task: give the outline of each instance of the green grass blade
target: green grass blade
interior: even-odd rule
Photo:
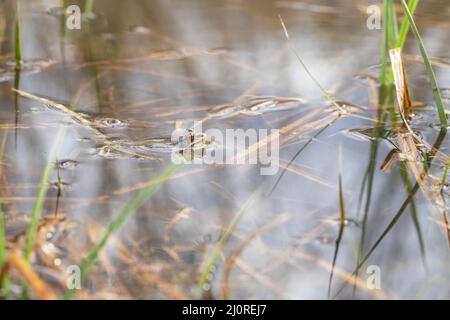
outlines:
[[[335,106],[337,110],[342,111],[342,108],[336,101],[325,89],[315,77],[309,69],[303,60],[295,49],[291,43],[289,34],[287,30],[286,26],[281,16],[282,15],[279,15],[279,19],[283,29],[286,39],[291,50],[298,60],[309,77],[315,84],[323,94],[330,103]]]
[[[369,164],[367,170],[367,181],[366,198],[363,217],[361,224],[361,232],[360,239],[357,252],[356,262],[356,266],[358,266],[362,256],[365,244],[366,232],[372,198],[372,192],[375,175],[376,161],[379,145],[379,141],[372,141],[370,149],[370,159]],[[356,295],[356,281],[353,287],[353,297],[357,296]]]
[[[335,248],[333,257],[331,270],[329,278],[328,289],[328,298],[330,298],[331,294],[332,282],[336,263],[338,255],[341,242],[343,237],[345,226],[346,215],[345,210],[345,202],[343,192],[342,182],[342,178],[340,174],[339,177],[339,196],[340,218],[340,222],[338,235],[335,244]]]
[[[22,56],[21,47],[20,32],[20,28],[19,17],[17,13],[17,16],[15,26],[15,55],[16,67],[20,67],[22,64]]]
[[[428,76],[431,83],[438,112],[441,125],[441,127],[448,127],[448,123],[442,98],[440,90],[437,84],[436,77],[423,42],[416,25],[412,15],[405,1],[406,0],[401,0],[405,13],[409,21],[418,45],[427,70]]]
[[[381,42],[381,54],[380,85],[379,95],[380,99],[377,114],[377,122],[384,122],[388,114],[383,114],[384,110],[383,105],[390,104],[391,98],[391,92],[393,92],[393,81],[389,76],[387,65],[388,63],[389,50],[391,46],[398,39],[398,29],[397,20],[393,5],[393,0],[384,0],[383,6],[384,8],[383,17],[383,32]],[[370,210],[372,195],[372,190],[375,176],[376,160],[378,152],[379,142],[374,140],[371,144],[369,162],[363,182],[366,184],[366,198],[361,226],[361,232],[356,259],[356,266],[358,266],[363,254],[365,243],[367,224]],[[353,286],[353,297],[356,297],[356,281]],[[395,116],[391,116],[394,124],[395,124]],[[362,192],[363,188],[361,188],[360,200],[362,198]],[[379,127],[380,133],[383,127]]]
[[[389,21],[390,29],[389,27],[390,33],[389,31],[390,44],[391,48],[395,45],[398,39],[398,36],[399,32],[397,18],[393,2],[393,0],[389,0],[388,6],[389,5],[388,11],[389,9]]]
[[[93,12],[94,4],[94,0],[86,0],[84,6],[84,12],[89,18]]]
[[[389,13],[389,3],[388,5],[389,0],[384,0],[384,12],[383,27],[383,31],[381,45],[381,61],[380,80],[381,84],[386,86],[388,84],[387,69],[388,56],[389,46],[389,25],[388,21]]]
[[[342,108],[336,101],[324,88],[320,83],[314,76],[304,62],[291,43],[289,34],[281,15],[278,15],[281,24],[288,44],[290,49],[293,53],[302,66],[305,71],[310,78],[324,95],[329,102],[334,105],[339,112],[336,118],[321,129],[301,147],[299,151],[296,153],[283,170],[275,182],[274,186],[268,194],[269,197],[273,193],[288,169],[295,160],[308,146],[312,142],[329,127],[339,120],[343,112]]]
[[[237,225],[240,220],[247,211],[255,202],[259,197],[264,186],[260,186],[259,188],[255,190],[252,194],[242,206],[223,233],[221,237],[215,246],[213,250],[212,254],[207,263],[199,279],[197,287],[198,287],[199,296],[202,291],[205,285],[208,281],[208,277],[211,273],[214,267],[217,263],[219,257],[223,250],[225,244],[233,232]]]
[[[409,19],[405,16],[403,19],[400,29],[398,33],[395,46],[390,48],[403,48],[407,38],[408,32],[409,34],[410,24]],[[412,15],[414,14],[416,10],[419,3],[419,0],[409,0],[408,5],[408,7]],[[394,70],[390,69],[388,83],[393,83],[394,76],[393,75],[393,71]],[[396,16],[394,9],[392,9],[392,16]]]
[[[25,244],[24,253],[24,257],[27,262],[29,262],[33,251],[36,233],[43,208],[43,206],[49,183],[50,175],[55,163],[56,155],[65,133],[65,127],[62,127],[59,131],[54,142],[50,152],[48,158],[47,164],[42,175],[33,209],[31,215],[31,220],[27,230]]]
[[[383,116],[383,110],[382,106],[387,103],[391,106],[393,99],[393,94],[394,90],[393,83],[393,76],[392,69],[387,70],[389,50],[393,43],[398,47],[403,47],[410,26],[408,19],[404,19],[398,32],[397,19],[392,0],[384,0],[384,8],[383,31],[381,43],[381,60],[380,81],[381,85],[379,94],[380,98],[380,105],[378,109],[378,119],[380,120]],[[371,147],[370,161],[368,167],[364,180],[367,185],[367,191],[366,200],[362,222],[361,234],[356,261],[356,266],[358,267],[363,256],[363,251],[365,244],[365,237],[367,226],[366,226],[369,214],[376,159],[378,151],[378,142],[374,141]],[[413,13],[416,9],[418,0],[410,0],[409,4]],[[393,125],[395,128],[396,122],[396,117],[392,104],[392,108],[390,108]],[[356,283],[353,287],[353,297],[355,297],[356,291]],[[359,273],[357,267],[356,275]]]
[[[396,42],[396,47],[401,48],[403,48],[404,45],[410,28],[410,22],[408,18],[404,16],[398,35],[397,44]],[[410,0],[408,3],[408,8],[412,16],[414,13],[419,3],[419,0]]]
[[[173,173],[182,165],[174,164],[164,169],[159,175],[151,180],[147,186],[136,194],[125,206],[107,227],[99,242],[93,246],[91,248],[82,262],[80,266],[81,281],[83,283],[91,266],[97,261],[99,253],[103,250],[111,236],[115,234],[120,229],[124,223],[156,190],[172,177]],[[69,289],[65,294],[64,299],[71,299],[75,296],[76,289]]]
[[[443,187],[444,188],[446,181],[450,165],[450,158],[449,158],[445,167],[443,175],[441,179],[440,187],[442,191]]]

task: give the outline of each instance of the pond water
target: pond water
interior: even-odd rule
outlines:
[[[15,1],[7,0],[0,3],[0,138],[4,142],[0,189],[0,198],[8,240],[26,231],[46,162],[62,125],[66,130],[56,156],[58,163],[52,167],[42,215],[42,223],[57,215],[65,218],[44,235],[43,245],[57,247],[58,258],[32,260],[35,271],[58,293],[64,292],[65,267],[79,264],[93,243],[98,242],[107,225],[145,184],[172,163],[172,133],[177,127],[191,128],[195,121],[204,120],[203,129],[280,129],[279,171],[274,175],[261,175],[260,165],[214,164],[185,164],[140,207],[109,240],[76,297],[82,298],[144,298],[151,299],[206,298],[259,299],[326,299],[340,227],[340,192],[344,201],[346,218],[334,270],[331,298],[450,298],[450,259],[445,220],[422,190],[415,193],[403,214],[359,271],[354,293],[352,280],[347,280],[357,266],[360,243],[364,257],[408,198],[400,169],[402,162],[394,158],[390,170],[380,170],[394,146],[389,122],[381,138],[378,133],[377,102],[381,31],[366,28],[367,7],[377,1],[155,0],[124,1],[94,0],[94,13],[83,20],[80,31],[65,28],[64,1],[50,0],[19,1],[19,15],[23,68],[15,70],[14,55]],[[438,180],[442,179],[450,140],[440,130],[431,87],[412,33],[404,48],[410,90],[416,106],[410,127],[430,146],[440,139],[439,156],[432,161],[429,173]],[[415,16],[433,65],[448,110],[450,102],[450,6],[447,0],[422,1]],[[307,74],[286,41],[278,16],[282,15],[293,45],[318,81],[348,112],[341,117]],[[224,244],[211,272],[198,290],[200,278],[226,229],[245,206],[245,211]],[[13,92],[13,88],[65,106],[65,110]],[[372,270],[379,272],[381,289],[372,289],[369,284]],[[440,194],[445,202],[449,194],[445,186]],[[259,191],[248,207],[243,205]]]

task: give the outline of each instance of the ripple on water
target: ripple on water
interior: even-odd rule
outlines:
[[[96,123],[98,127],[107,128],[122,128],[128,126],[128,124],[126,121],[122,121],[118,119],[114,118],[97,118],[99,119],[95,119],[95,123]]]

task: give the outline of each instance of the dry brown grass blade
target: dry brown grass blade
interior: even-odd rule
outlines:
[[[444,200],[439,188],[439,179],[429,174],[422,161],[418,146],[427,146],[427,144],[411,130],[408,121],[410,115],[413,111],[407,83],[406,73],[401,54],[400,48],[390,50],[390,54],[399,109],[400,115],[407,132],[400,130],[397,135],[397,142],[401,153],[399,156],[401,160],[405,161],[409,170],[415,178],[426,199],[430,202],[437,213],[441,216],[447,217],[447,211]]]
[[[407,167],[414,177],[427,201],[431,204],[434,209],[437,216],[442,216],[447,217],[448,214],[443,196],[440,190],[440,180],[429,173],[422,160],[417,146],[419,142],[414,134],[409,132],[404,132],[397,135],[397,141],[400,151],[400,159],[406,162]]]
[[[399,151],[400,150],[394,149],[389,152],[389,153],[386,157],[381,166],[380,165],[380,170],[383,172],[390,172],[390,171],[392,168],[395,161],[398,160],[399,156],[398,157]]]
[[[443,229],[446,233],[449,232],[450,232],[450,225],[449,225],[446,223],[432,217],[429,217],[430,222],[431,221]]]
[[[417,146],[423,142],[414,134],[409,125],[408,119],[412,112],[412,106],[408,88],[406,73],[402,57],[402,53],[400,48],[396,48],[389,51],[393,73],[399,112],[404,126],[407,130],[407,132],[400,129],[397,136],[397,140],[401,154],[399,156],[401,160],[406,161],[406,163],[419,185],[422,187],[425,174],[426,176],[426,171],[420,158],[420,154]]]
[[[93,132],[99,139],[103,140],[107,140],[106,136],[101,132],[97,129],[96,129],[94,124],[83,115],[68,108],[62,104],[56,102],[24,91],[15,89],[13,87],[12,91],[18,94],[22,97],[32,100],[36,101],[48,107],[59,111],[62,113],[67,115],[71,117],[84,127],[89,130]]]
[[[405,68],[402,57],[401,48],[390,49],[389,53],[390,55],[396,90],[396,94],[399,107],[400,115],[402,119],[403,123],[408,130],[411,131],[410,126],[409,128],[408,120],[413,111],[412,105],[409,93]]]
[[[442,58],[438,58],[434,57],[429,59],[431,64],[434,66],[444,68],[450,68],[450,64],[447,59]],[[404,56],[407,60],[421,63],[422,64],[424,63],[423,59],[421,55],[405,54]]]
[[[56,297],[52,290],[40,278],[32,269],[28,263],[20,256],[14,253],[10,253],[7,258],[0,272],[0,283],[2,283],[5,276],[12,270],[17,271],[20,276],[30,288],[32,288],[35,293],[39,299],[46,300],[55,300]]]
[[[171,240],[171,232],[173,228],[179,221],[183,220],[188,219],[194,208],[190,207],[186,207],[178,211],[178,213],[173,216],[168,222],[165,227],[165,231],[164,240],[168,244]]]
[[[306,125],[309,128],[308,124],[316,118],[328,112],[328,110],[318,109],[314,109],[302,117],[295,121],[286,125],[280,129],[278,133],[272,133],[263,139],[262,139],[236,155],[233,160],[237,163],[249,157],[259,151],[259,149],[265,147],[270,144],[273,143],[274,139],[279,139],[277,138],[282,137],[295,130],[302,132],[295,135],[298,136],[302,134],[306,134],[306,132],[302,131]],[[326,122],[321,125],[325,126],[329,123]],[[333,119],[337,119],[334,116]]]
[[[284,161],[280,161],[280,168],[285,170],[298,176],[314,183],[316,183],[321,186],[327,188],[337,191],[339,190],[338,186],[330,181],[326,179],[309,172],[295,165],[288,166],[288,163]]]

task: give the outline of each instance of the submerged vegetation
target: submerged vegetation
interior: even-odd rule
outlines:
[[[72,299],[77,298],[282,298],[411,297],[409,292],[395,292],[384,277],[383,288],[373,291],[365,285],[365,265],[383,263],[377,254],[389,236],[398,242],[383,250],[408,257],[404,264],[410,264],[419,252],[425,273],[433,269],[444,280],[448,274],[445,254],[450,252],[450,231],[446,200],[447,179],[450,161],[447,155],[447,102],[443,91],[445,79],[435,72],[436,59],[429,53],[415,17],[420,0],[383,0],[381,43],[373,46],[381,53],[376,67],[370,67],[363,85],[348,82],[344,66],[335,72],[346,81],[328,90],[327,75],[308,62],[312,53],[295,41],[299,29],[289,29],[287,21],[296,18],[292,13],[279,13],[276,35],[283,31],[286,38],[268,61],[275,66],[293,57],[306,76],[301,85],[283,79],[284,86],[276,87],[272,73],[285,75],[294,63],[266,75],[262,66],[246,59],[236,61],[229,47],[196,46],[159,31],[157,27],[128,26],[128,32],[106,31],[108,13],[100,14],[102,4],[89,0],[83,2],[84,27],[79,34],[62,31],[61,64],[27,57],[22,47],[29,38],[21,23],[28,17],[19,13],[18,1],[12,36],[2,41],[15,44],[3,59],[14,62],[14,76],[1,83],[9,94],[1,98],[8,102],[12,91],[14,123],[9,123],[7,110],[1,110],[0,173],[0,298]],[[222,143],[196,133],[195,120],[214,129],[264,127],[279,128],[282,158],[278,176],[260,177],[248,166],[215,164],[196,166],[173,164],[169,158],[172,152],[200,146],[200,157]],[[238,69],[237,74],[251,74],[251,81],[229,81],[227,72],[218,77],[194,67],[196,63]],[[25,173],[39,182],[30,187],[28,178],[21,179],[13,160],[21,153],[27,154],[39,172]],[[242,160],[270,144],[275,137],[269,135],[232,157]],[[409,68],[408,51],[417,47],[427,77]],[[312,10],[313,15],[331,14],[336,4],[322,5],[297,4],[297,8]],[[50,91],[29,85],[35,75],[62,87],[63,91]],[[336,165],[334,147],[343,145],[349,162]],[[406,226],[396,234],[395,228],[408,208],[411,216]],[[67,286],[68,270],[74,270],[80,286]],[[66,57],[68,44],[78,39],[83,43],[70,54],[76,57]],[[322,98],[292,97],[299,89],[305,96],[318,89]],[[418,298],[432,281],[414,283]],[[440,298],[448,298],[448,284],[437,284]],[[308,294],[292,288],[292,282],[301,287],[303,280],[308,286]],[[65,19],[64,7],[46,12]],[[14,147],[9,146],[9,129],[15,132]],[[432,106],[416,99],[433,96]],[[41,138],[49,142],[50,148],[35,143]],[[188,135],[170,136],[178,129],[183,129]],[[77,79],[80,83],[74,94],[68,95]],[[255,7],[255,21],[265,20]],[[145,77],[150,77],[149,86],[140,86]],[[417,239],[413,246],[409,241],[411,232]],[[322,42],[319,32],[311,43]],[[438,228],[440,238],[430,231]],[[266,27],[273,28],[273,16]],[[33,159],[45,155],[45,161]],[[405,244],[406,253],[398,248]],[[124,39],[133,44],[120,43]]]

